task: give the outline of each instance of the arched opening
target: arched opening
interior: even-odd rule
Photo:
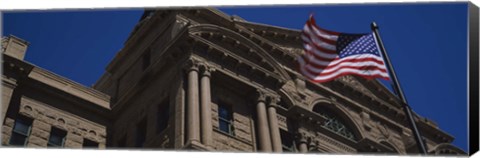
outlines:
[[[326,121],[322,123],[322,127],[323,127],[339,135],[351,140],[356,141],[357,141],[359,137],[355,134],[354,129],[350,124],[348,124],[346,120],[341,117],[339,117],[340,115],[332,110],[326,107],[329,105],[320,104],[316,104],[312,110],[312,111],[326,118]]]

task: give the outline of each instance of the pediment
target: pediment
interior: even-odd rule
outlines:
[[[259,24],[245,21],[235,21],[237,30],[240,30],[241,34],[253,41],[258,40],[257,42],[261,42],[260,46],[266,50],[274,59],[278,63],[283,66],[284,69],[288,69],[291,71],[296,72],[296,58],[303,53],[302,42],[300,38],[301,32],[300,30],[296,30],[263,24]],[[395,95],[377,80],[370,80],[354,76],[345,76],[338,79],[334,82],[341,82],[350,86],[365,95],[377,100],[393,105],[400,105],[399,101]]]
[[[209,44],[214,45],[220,48],[231,56],[239,60],[231,63],[237,64],[240,63],[244,64],[247,63],[252,65],[254,69],[257,68],[270,72],[273,76],[279,77],[283,84],[289,81],[293,81],[291,76],[300,75],[296,73],[296,58],[303,53],[302,44],[300,37],[302,31],[250,22],[240,19],[240,20],[234,18],[223,20],[231,21],[230,25],[200,24],[193,25],[189,27],[189,33],[202,39]],[[348,85],[370,97],[394,105],[399,105],[398,100],[394,94],[393,94],[379,82],[375,80],[368,80],[353,76],[344,76],[335,81]]]

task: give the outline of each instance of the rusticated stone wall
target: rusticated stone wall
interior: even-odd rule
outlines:
[[[228,104],[232,111],[234,131],[234,135],[230,135],[220,131],[219,128],[218,105],[218,99],[212,103],[212,120],[214,132],[213,135],[213,145],[216,150],[221,151],[255,151],[254,147],[253,134],[254,136],[253,128],[254,124],[252,119],[250,110],[251,106],[249,106],[247,101],[232,93],[224,90],[219,87],[215,87],[215,91],[213,93],[214,96],[222,96],[221,98],[223,103]]]
[[[64,145],[67,148],[81,148],[85,138],[96,142],[100,145],[98,147],[102,149],[106,147],[106,127],[103,125],[89,121],[81,117],[53,107],[41,102],[26,97],[22,97],[21,100],[18,114],[33,119],[30,136],[28,138],[27,147],[46,147],[47,145],[52,127],[55,127],[63,130],[67,132]],[[15,122],[16,121],[12,118],[7,117],[2,128],[2,145],[8,145]]]

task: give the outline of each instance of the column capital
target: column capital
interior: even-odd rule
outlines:
[[[280,97],[276,95],[271,94],[269,95],[268,96],[268,97],[270,101],[268,105],[268,107],[270,107],[277,108],[278,106],[279,101],[280,103]]]
[[[214,68],[215,67],[205,62],[203,62],[199,64],[200,69],[202,77],[203,76],[205,76],[210,77],[212,72],[213,72],[217,70]]]
[[[183,66],[184,69],[188,71],[197,71],[198,73],[199,69],[200,65],[201,65],[201,61],[195,58],[191,57],[189,58],[188,58],[185,62]]]
[[[257,89],[256,93],[257,101],[260,102],[266,102],[267,95],[265,91]]]
[[[296,134],[296,138],[299,144],[300,143],[307,143],[308,139],[308,136],[306,132],[297,132]]]

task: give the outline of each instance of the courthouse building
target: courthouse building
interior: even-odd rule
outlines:
[[[296,58],[303,53],[301,31],[249,22],[237,16],[229,16],[216,9],[206,8],[176,10],[151,10],[144,13],[122,48],[111,61],[102,77],[90,88],[41,68],[23,60],[28,43],[14,36],[2,38],[3,65],[2,88],[2,145],[7,146],[85,148],[138,148],[164,150],[238,151],[253,152],[341,153],[345,154],[372,153],[416,154],[418,150],[399,99],[379,82],[351,76],[345,76],[323,84],[310,82],[296,70]],[[439,128],[432,120],[416,116],[417,125],[431,154],[466,154],[462,150],[452,145],[453,137]]]

